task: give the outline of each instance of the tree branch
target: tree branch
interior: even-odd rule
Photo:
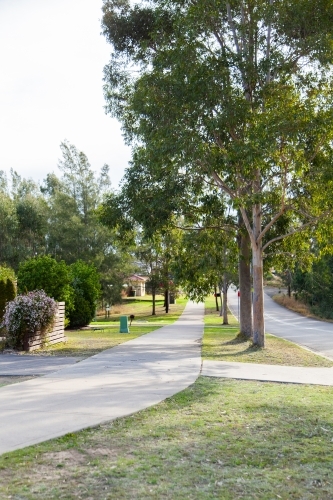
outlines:
[[[235,192],[226,185],[221,178],[217,173],[218,172],[213,171],[212,174],[211,174],[217,186],[224,191],[233,199],[237,198]]]
[[[241,213],[244,224],[247,230],[253,247],[256,247],[256,241],[254,235],[248,216],[244,207],[240,207],[239,209]]]
[[[241,52],[237,35],[236,30],[232,17],[230,4],[228,2],[227,4],[227,11],[229,26],[232,32],[235,45],[236,49],[238,55],[241,55]]]
[[[266,54],[266,58],[268,62],[268,68],[266,76],[266,82],[267,84],[270,83],[271,74],[270,69],[269,59],[270,59],[271,39],[271,23],[268,24],[267,33],[267,41]],[[273,0],[270,0],[269,4],[271,5],[273,4]]]
[[[310,221],[295,229],[294,229],[288,233],[279,236],[274,238],[266,243],[263,247],[262,249],[263,251],[272,243],[280,240],[292,235],[296,233],[298,233],[309,227],[314,225],[314,224],[328,215],[332,213],[331,209],[326,211],[321,216],[314,218]]]

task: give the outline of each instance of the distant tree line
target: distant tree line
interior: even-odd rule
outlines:
[[[30,179],[25,179],[12,170],[9,176],[0,170],[0,264],[9,267],[17,273],[24,262],[43,256],[49,256],[59,263],[58,273],[62,268],[88,265],[94,267],[100,276],[102,285],[101,294],[108,292],[113,303],[119,300],[123,283],[126,278],[135,268],[129,247],[123,245],[114,238],[114,232],[100,223],[98,216],[98,208],[102,201],[105,193],[111,191],[111,184],[108,165],[104,165],[98,175],[92,168],[85,154],[66,141],[60,145],[62,156],[59,162],[60,176],[48,173],[43,181],[39,184]],[[69,297],[66,298],[67,307],[71,307]]]

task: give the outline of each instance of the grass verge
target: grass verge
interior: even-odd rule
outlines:
[[[194,385],[154,407],[104,425],[1,456],[0,461],[0,497],[24,500],[55,499],[115,499],[119,500],[146,499],[189,499],[208,500],[216,498],[225,500],[244,499],[312,499],[323,500],[333,498],[332,461],[333,418],[331,407],[333,388],[214,379],[201,377]]]
[[[35,378],[35,376],[1,376],[0,374],[0,388],[4,386],[13,384],[14,383],[18,383],[23,382],[30,379]]]
[[[69,330],[65,332],[68,341],[52,345],[25,354],[32,355],[74,356],[85,358],[96,354],[102,351],[156,330],[164,325],[173,323],[180,316],[184,309],[188,299],[178,299],[176,304],[170,306],[170,312],[166,314],[163,307],[163,303],[159,304],[156,310],[156,316],[151,316],[151,302],[149,298],[144,299],[133,299],[121,305],[121,310],[113,313],[108,319],[101,318],[91,324],[95,326],[101,325],[101,330]],[[119,334],[119,319],[120,315],[128,315],[135,314],[135,320],[129,328],[130,334]]]
[[[104,316],[98,316],[93,324],[118,323],[120,316],[125,315],[129,316],[134,313],[135,318],[134,322],[146,321],[150,323],[169,323],[177,319],[182,312],[188,300],[184,298],[178,298],[175,304],[170,305],[170,309],[168,314],[165,313],[164,304],[164,298],[158,295],[156,302],[156,312],[155,316],[152,316],[152,300],[151,296],[144,296],[146,297],[132,298],[125,298],[122,303],[112,306],[111,310],[111,314],[109,318],[105,318]]]
[[[101,330],[88,330],[66,331],[67,341],[45,347],[26,354],[33,355],[71,356],[87,358],[105,350],[160,328],[159,326],[153,325],[148,326],[144,325],[140,326],[130,326],[130,334],[119,334],[119,328],[108,328]]]
[[[203,340],[202,353],[203,359],[208,359],[216,361],[229,361],[249,363],[269,364],[291,366],[316,367],[333,367],[333,362],[301,347],[293,343],[272,335],[266,334],[265,348],[253,347],[251,341],[247,341],[237,338],[237,334],[239,331],[237,322],[233,315],[229,315],[229,319],[230,325],[221,325],[222,319],[214,306],[211,299],[208,299],[205,305],[205,331]]]

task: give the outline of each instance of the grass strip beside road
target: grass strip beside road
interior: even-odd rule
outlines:
[[[1,376],[0,374],[0,388],[4,386],[9,385],[16,383],[25,382],[23,381],[29,380],[33,378],[36,378],[36,376]]]
[[[265,348],[253,347],[251,341],[245,341],[236,337],[239,330],[237,322],[233,315],[229,314],[229,319],[230,325],[222,325],[222,319],[217,312],[212,299],[208,299],[205,305],[205,332],[203,340],[202,355],[203,359],[207,359],[217,361],[226,361],[291,366],[314,367],[333,367],[333,362],[301,347],[296,344],[272,335],[266,334]]]
[[[67,341],[57,344],[52,345],[27,354],[61,356],[74,356],[86,358],[95,355],[102,351],[110,348],[161,328],[161,326],[151,325],[144,325],[140,326],[130,326],[130,334],[120,334],[119,329],[112,328],[101,330],[88,330],[66,331]]]
[[[0,457],[0,498],[32,500],[51,499],[115,499],[119,500],[146,499],[181,499],[208,500],[219,498],[224,500],[245,499],[310,499],[323,500],[333,498],[332,463],[333,415],[331,409],[333,388],[205,378],[201,378],[187,389],[157,405],[128,417],[5,455]]]

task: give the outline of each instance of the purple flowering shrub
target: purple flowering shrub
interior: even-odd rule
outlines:
[[[48,297],[42,289],[36,291],[32,291],[24,295],[19,295],[13,300],[7,303],[2,322],[0,326],[5,329],[6,335],[6,343],[11,347],[20,349],[25,348],[26,339],[32,336],[38,332],[44,337],[46,332],[52,328],[57,310],[57,305],[54,299]]]

